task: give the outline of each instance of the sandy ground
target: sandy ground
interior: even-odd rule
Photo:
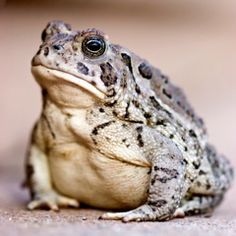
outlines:
[[[234,201],[236,190],[234,186],[227,194],[224,202],[215,212],[211,218],[201,217],[192,217],[184,219],[178,219],[167,222],[132,223],[128,224],[112,221],[97,221],[101,211],[88,209],[74,210],[62,210],[58,213],[43,211],[28,212],[24,209],[29,198],[26,190],[21,189],[20,185],[24,177],[23,167],[24,157],[30,130],[40,111],[41,102],[39,89],[30,73],[30,61],[40,42],[40,34],[47,21],[54,19],[63,19],[79,29],[90,27],[97,27],[107,32],[112,40],[131,49],[160,68],[171,77],[174,82],[184,88],[189,99],[206,122],[210,136],[210,141],[216,145],[218,149],[227,155],[234,165],[236,164],[235,156],[236,152],[235,142],[236,124],[236,72],[235,68],[236,54],[236,2],[232,0],[220,1],[198,1],[184,0],[180,2],[172,0],[164,1],[131,1],[76,1],[70,0],[66,6],[64,1],[60,0],[55,3],[44,1],[20,1],[9,1],[5,7],[0,8],[0,67],[1,71],[0,102],[1,113],[0,128],[0,235],[126,235],[196,235],[236,235],[236,205]]]
[[[114,221],[102,221],[97,219],[102,212],[98,210],[93,210],[84,208],[79,210],[75,209],[63,209],[58,213],[40,210],[30,212],[25,209],[25,205],[28,199],[27,192],[22,190],[19,185],[20,178],[17,174],[15,168],[4,168],[0,173],[0,231],[0,235],[8,236],[9,235],[25,235],[25,236],[37,234],[38,235],[92,235],[138,235],[176,235],[180,234],[183,236],[196,235],[236,235],[236,219],[235,215],[236,209],[234,202],[235,189],[231,190],[228,194],[224,202],[214,213],[212,217],[190,217],[183,219],[177,219],[167,222],[158,222],[130,223],[126,224]]]

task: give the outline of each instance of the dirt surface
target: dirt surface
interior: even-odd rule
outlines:
[[[199,235],[236,235],[236,220],[235,215],[236,209],[233,203],[233,196],[230,200],[229,195],[235,195],[235,190],[230,192],[224,203],[214,213],[212,217],[205,216],[197,217],[190,217],[183,219],[176,219],[171,221],[165,222],[122,223],[118,221],[105,221],[97,220],[102,211],[87,209],[63,209],[57,213],[49,211],[38,210],[33,212],[26,211],[25,207],[28,197],[27,193],[20,188],[13,170],[9,168],[2,172],[0,176],[0,235],[8,236],[9,235],[22,235],[26,236],[31,235],[56,235],[60,236],[71,235],[125,235],[133,236],[152,235],[182,235],[180,236]]]
[[[124,45],[150,61],[171,77],[174,82],[184,88],[189,99],[198,112],[205,120],[210,136],[210,140],[236,165],[236,158],[235,136],[236,130],[236,72],[235,68],[236,54],[236,4],[235,0],[217,1],[204,1],[184,0],[180,2],[172,0],[154,1],[131,0],[109,1],[74,1],[48,1],[44,1],[8,1],[3,8],[3,2],[0,3],[0,67],[1,71],[0,82],[0,106],[1,110],[0,129],[0,235],[85,235],[171,235],[194,235],[236,235],[236,206],[235,202],[236,190],[234,185],[228,193],[222,205],[214,212],[212,217],[191,217],[183,219],[176,219],[168,222],[122,223],[115,221],[100,221],[96,219],[103,211],[88,209],[63,209],[58,213],[40,210],[31,212],[24,209],[29,198],[27,191],[19,187],[24,178],[23,164],[30,130],[40,112],[41,102],[39,89],[30,73],[30,61],[37,49],[40,42],[40,34],[47,21],[54,19],[63,19],[78,28],[97,27],[108,33],[113,41]]]

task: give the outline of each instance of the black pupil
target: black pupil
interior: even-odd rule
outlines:
[[[91,39],[87,41],[86,44],[87,49],[93,52],[97,52],[102,49],[103,45],[101,41],[102,40],[96,39]]]

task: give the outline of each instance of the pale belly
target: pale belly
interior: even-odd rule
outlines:
[[[51,151],[49,157],[49,164],[54,187],[61,193],[67,196],[78,199],[82,203],[99,208],[116,209],[132,209],[144,203],[147,197],[147,193],[149,178],[148,172],[149,168],[130,164],[116,160],[108,158],[97,152],[91,151],[84,147],[74,143],[72,144],[61,145]]]

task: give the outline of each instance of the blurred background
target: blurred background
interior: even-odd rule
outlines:
[[[227,155],[232,162],[236,164],[236,61],[236,0],[219,1],[211,0],[183,0],[179,1],[171,0],[92,0],[61,0],[49,1],[43,0],[39,1],[35,0],[21,1],[8,0],[0,2],[0,115],[0,188],[1,192],[0,199],[0,206],[21,207],[18,203],[25,202],[28,197],[19,187],[24,175],[23,168],[24,157],[30,131],[41,110],[41,103],[40,90],[33,78],[30,71],[30,62],[32,57],[36,52],[39,46],[41,32],[49,20],[57,19],[63,20],[71,24],[74,29],[84,29],[90,27],[96,27],[107,33],[112,41],[128,48],[149,61],[171,77],[173,82],[183,88],[196,111],[203,117],[208,128],[211,142],[215,144],[220,151]],[[226,208],[230,210],[230,203],[226,201]]]

